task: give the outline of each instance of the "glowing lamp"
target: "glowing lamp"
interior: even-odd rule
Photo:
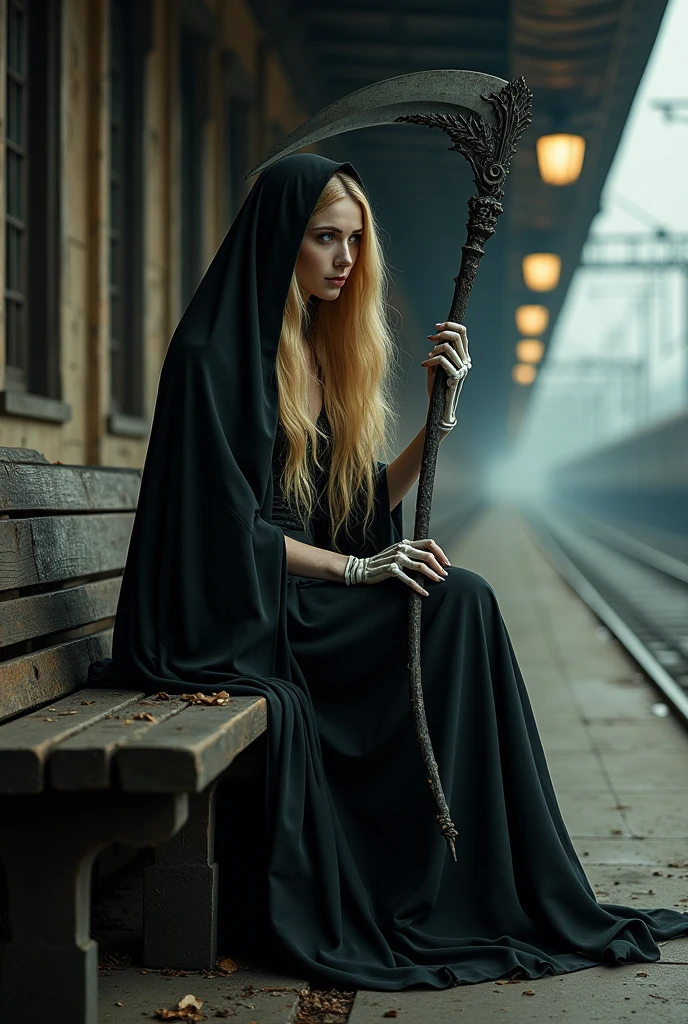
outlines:
[[[583,165],[586,143],[582,135],[562,134],[541,135],[537,140],[536,147],[538,166],[541,177],[545,183],[558,186],[568,185],[576,181],[580,175]]]
[[[549,320],[549,311],[547,307],[542,305],[522,305],[517,308],[515,312],[515,319],[518,332],[524,335],[537,335],[541,334],[546,330]]]
[[[536,367],[531,364],[519,363],[512,368],[512,377],[515,382],[521,385],[528,385],[532,384],[536,377],[537,373]]]
[[[538,292],[546,292],[555,289],[559,282],[561,270],[561,257],[554,253],[540,252],[542,253],[532,253],[524,257],[522,261],[522,268],[525,284],[530,290]]]
[[[538,339],[525,338],[520,340],[516,346],[516,356],[520,363],[536,364],[540,362],[544,354],[544,344]]]

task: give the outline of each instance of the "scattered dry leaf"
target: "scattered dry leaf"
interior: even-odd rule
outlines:
[[[155,722],[156,720],[152,714],[146,712],[142,712],[136,714],[132,716],[133,720],[142,721]]]
[[[399,1015],[398,1014],[397,1010],[393,1009],[384,1012],[382,1016],[385,1018],[395,1018]]]
[[[236,963],[233,959],[227,958],[228,959],[221,960],[219,964],[220,969],[228,973],[232,973],[239,969]]]
[[[612,835],[623,835],[623,830],[618,828],[614,828],[610,830],[610,831]]]
[[[116,1006],[121,1007],[124,1005],[122,1001],[117,1001],[115,1004]]]
[[[95,700],[83,700],[79,703],[83,706],[91,705],[95,703]]]
[[[351,991],[329,990],[318,990],[300,989],[298,993],[298,1011],[294,1024],[321,1024],[322,1020],[327,1020],[329,1024],[345,1024],[349,1017],[354,1002],[355,992]]]
[[[207,1019],[205,1015],[200,1013],[201,1008],[203,1004],[199,998],[191,994],[186,994],[179,1002],[175,1010],[170,1010],[166,1008],[158,1009],[155,1012],[157,1019],[165,1021],[169,1020],[196,1021]]]
[[[229,693],[225,690],[208,694],[200,692],[182,694],[182,699],[194,705],[215,706],[220,706],[228,704],[231,699]]]
[[[688,867],[688,861],[681,862],[679,861],[671,861],[673,862],[668,862],[667,866],[674,868],[681,868]],[[50,710],[52,709],[47,709]]]
[[[78,714],[76,710],[71,710],[64,712],[60,712],[58,716],[60,717],[64,717]]]
[[[171,699],[170,695],[164,691],[160,691],[155,694],[155,700],[164,701]]]
[[[45,722],[49,722],[49,723],[54,721],[54,719],[50,717],[44,719]]]
[[[529,996],[534,996],[536,991],[532,990],[528,989],[529,990],[523,990],[522,994]]]
[[[635,974],[636,977],[647,977],[648,975],[649,974],[645,971],[636,971]]]

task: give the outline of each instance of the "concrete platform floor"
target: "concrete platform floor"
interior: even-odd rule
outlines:
[[[521,515],[504,506],[484,513],[447,552],[452,562],[482,574],[496,591],[530,694],[563,815],[590,880],[601,900],[628,905],[688,908],[688,732],[673,716],[658,718],[651,707],[662,699],[619,645],[554,571],[535,544]],[[570,1024],[627,1021],[637,1024],[688,1024],[688,939],[676,939],[663,944],[659,963],[590,968],[566,975],[504,985],[485,983],[436,992],[418,990],[393,994],[360,991],[348,1024],[376,1024],[391,1010],[402,1024],[440,1024],[464,1020],[473,1024],[496,1021],[524,1024],[555,1021]]]

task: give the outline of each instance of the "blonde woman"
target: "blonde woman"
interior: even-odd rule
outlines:
[[[688,933],[688,914],[598,903],[562,821],[526,690],[493,591],[482,577],[452,565],[435,541],[411,542],[402,527],[401,500],[418,476],[423,430],[396,459],[380,462],[394,418],[390,386],[394,347],[386,318],[384,266],[369,200],[353,165],[305,153],[280,159],[258,178],[175,331],[164,363],[115,625],[112,657],[90,665],[89,682],[155,691],[220,690],[266,697],[269,713],[263,835],[242,834],[233,812],[231,789],[225,815],[234,848],[245,853],[240,881],[224,866],[220,916],[229,923],[238,909],[236,892],[249,892],[247,928],[265,907],[258,956],[318,985],[389,990],[565,973],[600,964],[659,959],[657,941]],[[455,864],[438,832],[407,696],[406,631],[409,586],[423,594],[422,663],[428,722],[457,836]],[[470,365],[465,329],[457,323],[438,323],[424,365],[430,385],[438,364],[449,373],[443,421],[446,436],[454,428],[456,397]],[[235,954],[244,952],[246,931],[235,931]]]

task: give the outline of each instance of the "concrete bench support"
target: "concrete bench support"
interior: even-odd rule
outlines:
[[[0,966],[0,1019],[29,1024],[48,1018],[55,1024],[97,1024],[97,944],[90,937],[90,883],[92,863],[98,851],[115,841],[144,846],[164,842],[177,832],[188,816],[187,795],[136,796],[101,792],[86,802],[83,794],[48,793],[31,797],[0,797],[0,854],[8,879],[10,941],[2,947]]]
[[[144,963],[151,968],[210,969],[215,966],[217,946],[218,865],[213,862],[216,781],[199,794],[191,794],[188,823],[173,838],[155,850],[155,864],[146,869],[144,887]]]

